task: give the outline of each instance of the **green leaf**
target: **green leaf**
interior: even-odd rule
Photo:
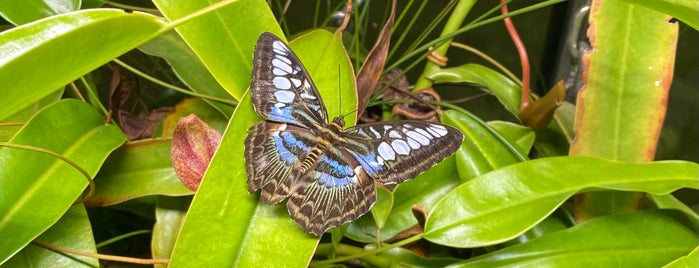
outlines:
[[[275,18],[266,2],[261,0],[239,0],[205,15],[196,18],[176,28],[177,31],[197,55],[215,78],[236,100],[240,100],[250,83],[252,67],[252,55],[257,38],[262,32],[269,31],[281,37],[283,36]],[[177,0],[154,0],[153,2],[168,19],[175,20],[211,5],[213,1],[203,0],[181,1]]]
[[[64,214],[58,222],[37,238],[38,241],[59,247],[86,252],[96,253],[97,252],[90,222],[87,215],[84,205],[74,205]],[[97,258],[75,255],[68,255],[56,252],[34,244],[30,244],[1,266],[6,267],[56,267],[58,263],[63,267],[95,267],[99,266],[99,261]]]
[[[628,4],[622,1],[603,1],[591,8],[589,38],[594,49],[586,53],[584,62],[587,73],[584,90],[579,92],[575,124],[575,140],[571,147],[571,155],[593,156],[626,161],[653,161],[658,138],[667,107],[668,92],[671,83],[678,31],[678,25],[667,23],[669,16],[642,7]]]
[[[0,1],[0,15],[6,20],[16,25],[23,24],[47,17],[78,10],[80,7],[80,0],[23,0],[20,5],[14,1]]]
[[[230,94],[219,85],[194,52],[193,52],[176,32],[172,31],[163,34],[147,42],[139,47],[143,52],[163,58],[171,65],[174,72],[192,91],[214,97],[233,100]],[[227,118],[232,114],[233,110],[232,106],[214,101],[203,99],[218,110]]]
[[[383,228],[393,206],[394,200],[393,195],[388,189],[381,187],[377,187],[376,192],[377,198],[376,202],[371,209],[371,214],[376,224],[379,229]]]
[[[3,147],[0,151],[0,186],[0,216],[0,233],[5,234],[5,239],[0,239],[0,264],[55,223],[71,206],[79,197],[88,184],[87,178],[74,168],[64,162],[46,154],[32,151]],[[47,149],[63,155],[87,171],[90,176],[94,176],[109,153],[125,142],[126,138],[117,127],[105,124],[102,117],[87,104],[73,100],[63,100],[48,106],[35,115],[16,135],[10,142],[14,144],[29,145]]]
[[[505,130],[509,133],[502,135],[478,118],[470,114],[465,114],[455,111],[445,111],[442,119],[444,123],[456,127],[463,133],[465,137],[460,150],[456,152],[457,161],[456,162],[460,177],[465,180],[479,176],[495,169],[519,162],[525,159],[530,146],[531,133],[525,134],[526,130],[512,127]],[[514,140],[523,139],[521,147],[515,143],[510,144],[504,136]],[[524,134],[528,136],[517,137]]]
[[[512,123],[504,121],[491,121],[487,123],[493,130],[499,134],[510,144],[515,148],[520,155],[524,156],[528,155],[533,145],[535,138],[535,134],[531,128],[517,124]]]
[[[593,49],[583,55],[583,68],[587,71],[582,81],[586,87],[578,93],[574,131],[576,135],[568,154],[578,156],[591,156],[626,161],[648,162],[654,159],[659,137],[666,114],[668,94],[673,77],[673,70],[679,26],[675,23],[668,23],[669,16],[646,8],[621,1],[599,1],[592,5],[589,16],[590,27],[587,33]],[[582,220],[599,215],[636,210],[643,197],[637,193],[618,193],[600,192],[598,193],[587,193],[579,199],[574,208],[576,217]]]
[[[695,267],[699,267],[699,247],[695,247],[690,253],[675,260],[671,262],[664,266],[666,268],[672,268]]]
[[[598,217],[566,230],[560,231],[526,243],[510,247],[481,256],[453,265],[453,267],[501,267],[505,266],[522,267],[659,267],[674,259],[690,252],[698,244],[697,235],[683,225],[661,211],[642,211],[638,212]]]
[[[699,6],[696,0],[623,0],[627,3],[646,7],[671,16],[683,22],[695,30],[699,30],[699,19],[696,17],[699,12]]]
[[[441,199],[429,216],[425,228],[425,238],[435,243],[455,247],[475,247],[495,244],[509,240],[524,232],[550,214],[561,204],[575,193],[604,189],[626,191],[640,191],[656,194],[666,194],[680,188],[699,188],[696,181],[699,164],[681,161],[668,161],[648,163],[630,163],[583,157],[553,157],[534,160],[508,166],[486,174],[467,182],[456,188]]]
[[[184,187],[174,172],[170,157],[170,149],[171,139],[153,139],[130,142],[117,150],[105,161],[104,165],[95,178],[95,192],[85,203],[90,206],[106,206],[145,196],[155,195],[178,196],[194,194],[191,190]]]
[[[187,210],[191,201],[191,197],[175,197],[159,196],[156,202],[156,208],[155,212],[156,222],[153,228],[153,232],[151,244],[152,253],[154,258],[162,259],[166,259],[170,258],[173,249],[176,241],[177,236],[186,217]],[[167,267],[167,265],[157,264],[156,267],[161,268]]]
[[[426,76],[436,83],[472,83],[484,87],[483,89],[494,95],[504,106],[509,112],[516,116],[519,116],[519,108],[521,100],[521,87],[516,84],[505,76],[491,69],[481,65],[475,64],[466,64],[460,66],[440,69]]]
[[[3,90],[3,98],[0,98],[0,121],[47,96],[74,80],[153,37],[163,26],[162,21],[157,17],[141,13],[127,13],[119,10],[101,9],[93,9],[74,12],[51,17],[11,29],[0,33],[0,84],[4,85]]]
[[[187,267],[204,265],[218,267],[239,266],[243,267],[252,266],[277,267],[282,266],[306,266],[313,254],[318,238],[303,231],[289,215],[284,205],[267,205],[258,200],[258,194],[248,194],[247,189],[243,144],[249,127],[260,120],[253,110],[249,95],[246,94],[236,109],[217,151],[212,160],[193,201],[177,241],[170,263],[171,267]],[[336,94],[340,93],[335,86],[338,82],[338,76],[324,78],[320,73],[328,71],[321,66],[332,66],[331,71],[339,67],[342,71],[340,79],[343,87],[354,88],[352,70],[339,37],[326,31],[313,31],[292,42],[291,47],[297,53],[309,72],[321,94],[331,115],[339,113]],[[354,111],[356,104],[356,98],[342,96],[343,111]],[[307,46],[307,39],[312,40],[313,46]],[[307,57],[314,53],[321,53],[321,56]],[[322,59],[323,63],[313,61]]]

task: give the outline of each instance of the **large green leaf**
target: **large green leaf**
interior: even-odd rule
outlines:
[[[274,16],[265,1],[259,0],[239,0],[205,15],[196,18],[176,28],[178,32],[197,55],[215,78],[237,101],[241,99],[250,82],[253,50],[258,36],[266,30],[281,36],[281,31]],[[183,17],[219,1],[202,0],[183,1],[175,0],[153,0],[157,7],[168,19],[173,20]]]
[[[699,188],[697,184],[697,171],[699,167],[696,163],[680,161],[670,161],[647,163],[636,163],[620,162],[584,157],[554,157],[534,160],[508,166],[486,174],[463,184],[446,195],[435,207],[429,216],[425,226],[425,238],[435,243],[456,247],[475,247],[496,244],[514,238],[542,220],[576,192],[604,189],[627,191],[641,191],[656,194],[666,194],[680,188]]]
[[[0,216],[0,232],[5,238],[0,240],[0,262],[3,262],[55,223],[79,197],[88,184],[87,178],[74,168],[62,161],[42,153],[5,147],[0,149]],[[117,127],[105,124],[102,117],[89,105],[75,100],[63,100],[48,106],[33,117],[16,135],[10,142],[16,144],[29,145],[44,148],[63,155],[84,169],[91,177],[96,174],[108,154],[124,142],[127,138]]]
[[[257,194],[248,194],[242,145],[247,134],[247,128],[261,119],[253,111],[249,95],[244,96],[234,114],[196,194],[172,255],[170,267],[210,266],[217,267],[239,266],[243,267],[254,266],[276,267],[283,266],[306,266],[313,254],[318,238],[303,231],[290,217],[284,205],[270,205],[260,202]],[[354,93],[354,79],[351,66],[346,55],[339,35],[334,35],[326,31],[312,31],[291,43],[292,49],[297,53],[312,77],[328,107],[329,115],[335,116],[341,113],[337,104],[338,94],[342,93],[342,111],[354,111],[356,104]],[[340,66],[340,77],[319,75],[328,70],[336,70]],[[341,92],[335,87],[339,82],[345,90]]]
[[[25,0],[20,3],[13,1],[6,1],[0,1],[0,16],[16,25],[23,24],[47,17],[77,10],[80,8],[80,0]]]
[[[526,243],[510,247],[453,265],[453,267],[597,267],[659,267],[679,257],[689,253],[699,242],[695,233],[662,211],[643,211],[638,212],[600,217],[568,229],[554,233]]]
[[[51,17],[11,29],[0,33],[0,83],[3,87],[3,96],[0,100],[0,121],[45,97],[74,80],[153,37],[164,26],[160,18],[142,13],[127,13],[120,10],[102,9],[93,9],[74,12]]]
[[[583,78],[585,86],[578,94],[574,131],[576,135],[570,147],[570,155],[583,156],[592,156],[625,161],[650,161],[654,160],[658,139],[666,114],[668,94],[673,77],[673,70],[678,32],[678,24],[668,23],[671,17],[641,6],[632,5],[622,1],[593,1],[591,5],[588,36],[593,49],[583,55],[583,64],[586,71]],[[635,210],[640,202],[642,195],[635,193],[619,193],[602,192],[598,193],[588,193],[577,199],[575,210],[576,217],[581,220],[599,215]]]
[[[55,246],[88,252],[96,252],[96,247],[92,231],[91,225],[84,206],[79,204],[71,207],[61,218],[58,222],[37,238],[38,241]],[[1,266],[6,268],[11,267],[95,267],[99,266],[99,262],[97,258],[75,255],[68,255],[51,250],[35,244],[30,244]]]
[[[674,58],[678,29],[676,24],[667,23],[670,17],[643,7],[628,4],[622,1],[602,1],[592,6],[590,17],[591,28],[588,33],[593,49],[583,57],[587,72],[584,89],[579,92],[575,124],[576,137],[571,147],[571,154],[576,155],[594,156],[627,161],[652,161],[665,114],[669,88],[672,81]]]

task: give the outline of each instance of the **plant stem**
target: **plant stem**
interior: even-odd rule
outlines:
[[[476,0],[460,0],[447,21],[440,36],[444,36],[458,30],[474,4],[475,4]],[[431,87],[433,82],[426,77],[427,75],[439,69],[441,67],[431,61],[427,61],[425,68],[415,85],[414,90],[418,90]],[[449,47],[450,39],[435,48],[432,52],[442,56],[446,55]]]

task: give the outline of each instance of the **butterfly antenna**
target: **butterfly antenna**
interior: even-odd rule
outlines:
[[[341,71],[340,69],[341,67],[338,63],[338,84],[339,100],[339,104],[338,109],[339,109],[337,114],[341,114],[342,97],[341,76]]]

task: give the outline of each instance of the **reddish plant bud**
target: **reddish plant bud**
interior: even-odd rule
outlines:
[[[189,189],[195,191],[197,190],[210,161],[221,140],[221,134],[201,120],[195,114],[190,115],[179,119],[173,134],[171,149],[171,158],[175,172],[182,183]]]

